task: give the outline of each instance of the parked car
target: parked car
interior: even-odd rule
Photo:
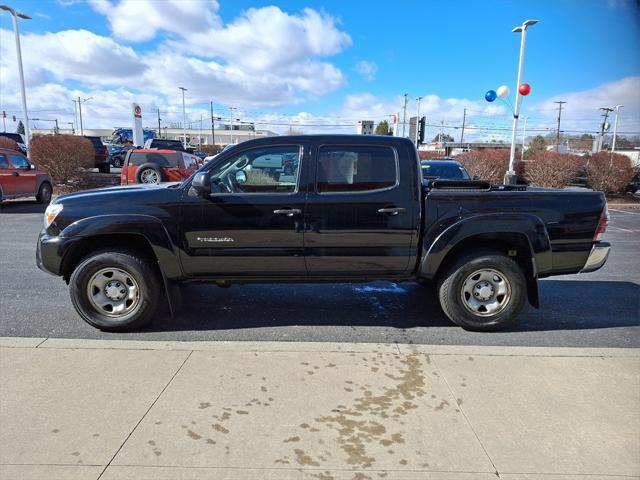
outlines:
[[[53,189],[53,183],[50,176],[47,171],[29,162],[25,155],[20,152],[9,149],[0,148],[0,202],[7,199],[30,197],[35,196],[38,202],[48,204],[51,200]]]
[[[110,173],[109,153],[107,149],[102,142],[101,138],[97,136],[84,136],[84,138],[90,140],[94,148],[95,152],[94,167],[96,167],[100,173]]]
[[[229,144],[224,147],[218,153],[208,156],[206,156],[203,160],[204,163],[207,163],[214,159],[223,152],[224,152],[231,148],[235,146],[235,144]]]
[[[135,147],[127,146],[120,146],[118,147],[113,147],[112,152],[110,148],[109,162],[112,167],[120,168],[124,165],[125,159],[127,152],[133,149]]]
[[[453,160],[425,160],[421,162],[422,177],[427,178],[453,179],[460,180],[467,180],[472,179],[462,164]]]
[[[37,244],[38,267],[67,280],[75,309],[87,323],[104,330],[126,330],[148,324],[165,295],[173,312],[177,312],[176,285],[186,282],[208,282],[223,286],[256,282],[302,282],[435,281],[442,311],[455,323],[469,330],[487,331],[502,328],[517,318],[526,301],[538,308],[538,278],[598,270],[606,261],[611,245],[601,241],[609,218],[602,192],[543,189],[509,185],[493,186],[484,181],[423,180],[418,153],[410,139],[387,136],[304,135],[271,137],[247,141],[223,153],[182,184],[121,188],[83,192],[58,197],[47,210],[45,225]],[[265,155],[298,157],[299,164],[292,176],[272,176],[254,163]],[[140,162],[149,160],[140,154]]]
[[[8,138],[12,140],[17,143],[20,152],[26,155],[27,151],[25,141],[22,135],[18,133],[0,132],[0,137],[3,137]]]
[[[132,149],[127,152],[121,174],[121,184],[124,185],[140,183],[157,184],[164,182],[170,182],[181,181],[192,175],[198,168],[198,157],[184,152],[166,149],[162,150],[158,149]]]
[[[166,139],[155,138],[146,140],[144,147],[146,149],[152,149],[154,148],[159,149],[181,151],[187,151],[186,149],[180,140],[172,140]]]

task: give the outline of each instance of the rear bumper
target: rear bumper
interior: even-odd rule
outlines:
[[[595,271],[602,267],[606,262],[608,258],[610,250],[610,244],[605,242],[600,242],[595,244],[594,244],[588,257],[586,262],[580,273],[586,273]]]

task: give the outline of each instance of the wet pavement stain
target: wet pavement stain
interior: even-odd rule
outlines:
[[[200,402],[198,409],[203,409],[211,407],[211,403],[209,402]]]
[[[72,452],[71,455],[74,456],[79,456],[80,454],[80,452],[76,451],[74,452]]]
[[[212,427],[215,430],[219,432],[224,434],[228,434],[229,432],[229,430],[219,424],[213,424]]]
[[[56,428],[56,429],[51,430],[51,433],[59,433],[60,430]]]
[[[299,449],[295,449],[294,452],[296,456],[296,461],[301,465],[315,466],[316,467],[320,466],[320,464],[312,459],[312,457],[305,453],[303,450]]]
[[[198,440],[202,438],[202,436],[191,430],[187,430],[187,435],[191,438],[195,440]]]
[[[284,440],[283,443],[295,442],[299,442],[300,441],[300,437],[299,436],[295,436]]]
[[[216,444],[216,441],[212,440],[214,439],[208,438],[206,439],[206,443],[212,445]]]
[[[332,476],[329,471],[324,471],[326,472],[323,472],[312,474],[310,476],[319,480],[335,480],[335,477]]]
[[[439,411],[444,409],[445,406],[449,406],[449,402],[446,400],[442,400],[439,405],[434,408],[435,411]]]
[[[249,412],[244,410],[237,410],[236,413],[240,415],[245,415],[249,414]]]

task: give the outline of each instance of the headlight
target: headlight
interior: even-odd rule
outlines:
[[[44,220],[44,225],[45,229],[49,227],[55,219],[63,209],[63,204],[51,204],[45,209]]]

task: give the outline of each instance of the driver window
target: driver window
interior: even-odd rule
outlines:
[[[210,174],[212,193],[290,193],[295,192],[297,186],[300,166],[300,160],[301,146],[285,146],[263,147],[242,152],[212,169]]]
[[[27,169],[29,168],[29,164],[26,158],[23,157],[19,155],[11,155],[10,158],[11,158],[11,162],[14,168],[17,169]]]

